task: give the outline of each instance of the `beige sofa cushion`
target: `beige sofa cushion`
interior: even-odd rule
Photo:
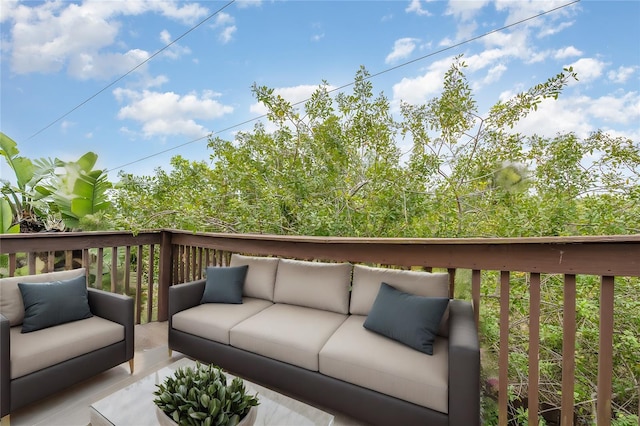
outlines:
[[[73,358],[124,340],[125,332],[123,325],[96,316],[86,319],[72,322],[28,333],[21,333],[21,327],[11,327],[10,332],[11,348],[10,352],[11,366],[11,378],[14,379]]]
[[[8,319],[11,327],[22,324],[24,317],[24,306],[20,290],[17,283],[40,283],[56,281],[67,280],[86,275],[86,268],[80,268],[72,270],[53,272],[34,275],[18,276],[0,279],[0,313]]]
[[[449,297],[449,273],[435,273],[370,267],[362,265],[355,265],[353,271],[353,282],[350,305],[350,313],[357,315],[368,315],[379,291],[381,283],[384,282],[403,292],[426,297]],[[438,335],[448,337],[448,307],[443,317]]]
[[[279,259],[275,258],[248,256],[233,253],[231,258],[230,265],[232,267],[245,265],[249,266],[245,280],[243,291],[243,295],[249,297],[264,299],[269,301],[273,301],[276,272],[278,267]]]
[[[242,304],[228,304],[214,303],[202,304],[186,310],[174,314],[172,320],[172,325],[175,329],[228,345],[230,341],[229,336],[230,329],[242,321],[272,305],[271,301],[255,298],[251,298],[245,297]]]
[[[448,339],[440,337],[436,339],[434,346],[434,354],[430,356],[363,328],[366,317],[359,315],[351,315],[330,338],[319,353],[319,369],[320,373],[392,396],[447,414],[448,410]]]
[[[351,278],[352,265],[348,263],[332,263],[301,261],[281,258],[276,277],[274,302],[303,306],[344,314],[348,314],[349,304],[349,290]]]
[[[230,344],[235,347],[314,371],[318,371],[318,353],[332,334],[348,316],[342,314],[298,306],[282,304],[275,304],[233,327],[230,332]]]

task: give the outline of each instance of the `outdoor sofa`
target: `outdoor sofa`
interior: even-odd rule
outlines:
[[[471,304],[465,301],[448,299],[448,274],[398,270],[339,263],[314,262],[233,254],[229,267],[208,267],[206,279],[173,286],[169,288],[169,348],[201,361],[216,364],[242,377],[322,408],[341,413],[369,424],[390,425],[449,425],[472,426],[480,424],[480,357],[477,331]],[[430,307],[434,300],[442,311],[442,298],[446,300],[445,310],[433,315],[427,309],[416,313],[416,307]],[[423,325],[415,325],[415,319],[429,322],[428,332]],[[432,355],[427,354],[429,337],[432,341]],[[413,301],[400,309],[407,298]]]
[[[132,298],[86,287],[86,269],[72,270],[0,279],[0,413],[4,423],[12,412],[127,361],[133,374],[134,338],[134,304]]]

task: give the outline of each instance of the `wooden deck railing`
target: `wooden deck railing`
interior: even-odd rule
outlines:
[[[319,237],[295,237],[264,235],[195,233],[171,230],[138,233],[112,232],[2,235],[0,254],[9,255],[5,274],[14,275],[23,262],[23,273],[37,273],[84,266],[96,277],[110,276],[109,290],[136,296],[136,317],[138,322],[167,319],[167,289],[172,285],[201,278],[206,265],[226,265],[232,253],[238,253],[372,264],[404,268],[441,269],[449,272],[451,297],[456,294],[456,274],[463,270],[470,270],[471,292],[477,321],[480,315],[481,283],[488,272],[498,274],[499,302],[499,395],[498,400],[500,425],[507,425],[510,316],[510,295],[513,274],[526,274],[529,287],[528,409],[530,425],[538,425],[539,402],[538,397],[541,306],[541,276],[560,273],[564,281],[561,404],[563,426],[573,424],[576,326],[576,275],[595,275],[600,279],[598,364],[596,408],[598,425],[611,425],[615,277],[640,277],[640,236],[477,239],[394,239]],[[79,253],[80,261],[74,264],[74,258]],[[104,274],[106,264],[109,274]]]

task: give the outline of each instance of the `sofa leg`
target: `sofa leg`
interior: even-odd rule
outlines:
[[[134,372],[134,360],[133,358],[129,360],[130,375],[131,374],[135,373]]]
[[[10,426],[10,414],[8,414],[0,419],[0,426]]]

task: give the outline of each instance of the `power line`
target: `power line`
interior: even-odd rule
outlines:
[[[578,3],[582,0],[575,0],[570,2],[540,13],[499,28],[489,31],[477,36],[427,54],[423,56],[403,63],[376,73],[369,75],[365,80],[369,80],[373,78],[411,64],[453,49],[480,39],[495,33],[500,32],[557,11]],[[212,131],[201,137],[175,146],[110,169],[107,172],[126,167],[148,159],[177,149],[213,136],[258,120],[267,116],[267,114],[252,118],[242,122],[217,131]],[[330,93],[355,85],[356,82],[351,82],[327,91]],[[311,98],[307,98],[291,105],[298,105],[306,102]]]
[[[143,61],[127,72],[83,101],[67,112],[50,123],[27,138],[29,140],[35,137],[86,104],[99,95],[150,61],[158,55],[173,45],[193,31],[215,16],[223,10],[235,2],[235,0],[230,0],[229,2],[215,12],[211,14],[181,35]]]

